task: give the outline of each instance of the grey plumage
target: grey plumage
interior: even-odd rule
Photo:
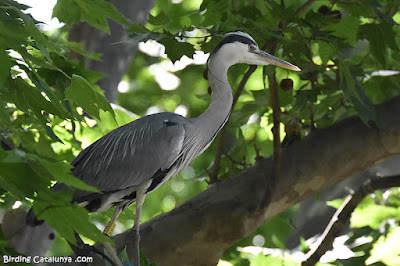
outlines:
[[[84,191],[74,191],[73,200],[91,211],[104,211],[112,207],[117,206],[115,213],[109,225],[115,222],[122,210],[136,200],[137,202],[135,222],[137,252],[135,256],[135,265],[138,265],[139,225],[141,209],[146,194],[152,191],[187,165],[207,148],[227,121],[231,110],[233,100],[232,91],[227,78],[227,71],[230,66],[239,63],[243,63],[255,65],[266,65],[271,64],[300,72],[298,67],[271,55],[259,49],[254,39],[246,33],[237,32],[227,34],[211,54],[207,63],[207,74],[211,89],[211,103],[205,112],[196,118],[186,118],[174,113],[162,113],[146,116],[120,127],[104,136],[82,151],[72,163],[74,176],[99,189],[103,193],[95,193]],[[31,210],[26,220],[28,224],[35,225],[38,221]],[[54,190],[68,189],[64,184],[55,184]],[[105,234],[110,235],[112,231],[112,226],[106,226]],[[112,252],[111,245],[107,249]]]

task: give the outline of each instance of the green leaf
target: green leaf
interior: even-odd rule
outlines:
[[[24,153],[16,149],[6,152],[0,149],[0,187],[5,190],[11,193],[19,199],[23,199],[28,196],[29,197],[33,197],[35,191],[42,189],[48,185],[49,181],[36,174],[26,162],[26,158]],[[27,177],[29,177],[29,182],[27,182]]]
[[[331,31],[333,35],[337,37],[342,38],[351,46],[355,46],[357,40],[357,36],[359,24],[359,20],[358,17],[350,16],[340,20],[338,23],[328,25],[321,30],[327,31]]]
[[[12,6],[17,8],[21,10],[25,10],[29,8],[30,8],[30,6],[22,4],[12,0],[2,0],[6,5],[4,6]],[[3,4],[2,2],[1,4]]]
[[[71,172],[72,166],[69,164],[62,161],[52,161],[44,159],[32,154],[28,154],[26,158],[31,160],[30,165],[33,170],[40,175],[50,180],[55,180],[68,186],[83,190],[95,192],[101,192],[97,189],[87,184],[81,180],[72,175]]]
[[[59,109],[54,106],[54,104],[46,99],[37,88],[29,85],[21,77],[17,77],[12,83],[14,83],[13,89],[19,90],[25,99],[31,110],[33,110],[36,114],[40,114],[41,117],[41,110],[57,115],[63,119],[65,110],[64,108],[64,112],[60,112]]]
[[[48,61],[47,61],[44,59],[37,56],[35,56],[27,52],[25,49],[22,48],[17,50],[22,56],[23,57],[25,62],[29,61],[35,64],[35,66],[43,68],[45,68],[57,71],[63,74],[67,77],[69,76],[63,71],[54,65],[50,60]]]
[[[10,69],[13,65],[9,57],[5,51],[1,46],[0,49],[0,63],[1,61],[0,68],[0,86],[4,83],[6,79],[10,74]]]
[[[62,191],[55,193],[39,193],[39,194],[33,206],[35,212],[39,219],[43,219],[65,239],[72,243],[76,243],[75,232],[91,239],[97,242],[101,242],[102,243],[112,241],[107,237],[94,225],[89,222],[89,212],[85,209],[77,205],[71,205],[65,201],[69,197],[61,197],[65,194],[72,193],[69,191]]]
[[[399,50],[395,40],[396,34],[393,29],[393,25],[386,23],[382,23],[380,24],[366,24],[361,26],[360,31],[367,39],[370,44],[370,50],[373,56],[380,62],[382,66],[386,66],[386,62],[387,56],[386,58],[387,47],[389,47],[395,51]]]
[[[386,236],[380,236],[374,245],[371,251],[371,255],[366,261],[366,265],[370,265],[380,261],[388,265],[400,265],[400,227],[396,227]]]
[[[87,51],[83,48],[81,43],[76,42],[72,42],[68,41],[67,44],[68,48],[69,48],[75,52],[80,54],[84,56],[89,59],[99,61],[101,60],[101,53],[91,53]]]
[[[334,46],[330,43],[323,41],[318,41],[318,53],[322,61],[322,62],[326,64],[328,61],[332,59],[336,52],[336,50]]]
[[[137,23],[132,23],[126,31],[129,32],[142,33],[146,33],[150,32],[150,30],[146,28],[146,27],[141,24]]]
[[[99,190],[87,184],[81,180],[71,174],[72,165],[68,164],[61,161],[53,161],[46,160],[38,157],[34,157],[47,171],[51,176],[51,178],[70,187],[72,187],[83,190],[95,192],[100,192]]]
[[[326,202],[326,205],[334,208],[337,209],[341,206],[346,199],[347,198],[342,198],[344,199],[337,199],[329,201]]]
[[[96,90],[82,77],[77,75],[73,75],[71,82],[71,86],[65,90],[65,95],[67,99],[71,100],[81,107],[89,114],[99,119],[99,109],[103,109],[104,111],[108,111],[114,116],[114,112],[112,108],[108,102],[105,98],[100,92]]]
[[[162,38],[164,34],[156,32],[152,32],[142,25],[137,23],[132,23],[128,29],[127,28],[127,32],[130,32],[130,41],[137,42],[145,42],[149,40],[158,40]]]
[[[109,26],[108,28],[107,18],[110,18],[122,24],[126,24],[127,20],[115,7],[115,6],[103,0],[58,0],[53,10],[53,17],[57,17],[61,21],[71,25],[76,22],[85,21],[89,23],[90,25],[108,33],[110,33]]]
[[[160,11],[160,13],[156,15],[158,16],[154,16],[150,14],[149,13],[149,17],[147,22],[153,25],[164,25],[168,23],[169,21],[169,19],[167,15],[162,11]]]
[[[264,255],[262,251],[259,254],[250,260],[250,266],[256,266],[275,265],[281,265],[294,266],[299,264],[294,261],[288,256],[278,256],[268,255]]]
[[[165,51],[168,56],[171,60],[173,62],[177,61],[178,60],[184,55],[188,56],[190,58],[192,57],[195,51],[194,47],[190,44],[185,42],[180,42],[174,37],[167,37],[157,41],[160,43],[164,45],[165,47]]]
[[[52,128],[45,124],[43,125],[47,134],[51,139],[59,142],[64,144],[62,140],[55,134]]]
[[[20,47],[20,45],[26,43],[26,39],[28,38],[29,34],[23,25],[20,20],[14,19],[9,19],[0,19],[0,33],[1,31],[0,40],[0,47],[4,47],[11,48]]]
[[[363,204],[357,207],[353,213],[350,222],[351,222],[351,226],[355,228],[359,228],[367,226],[371,227],[373,229],[378,230],[384,221],[390,218],[395,218],[400,219],[400,209],[393,207],[381,205],[377,205],[370,199],[365,199]]]
[[[60,55],[62,50],[59,46],[48,40],[47,36],[46,36],[36,27],[35,22],[31,15],[23,13],[18,7],[13,5],[9,5],[7,9],[8,16],[11,11],[13,11],[19,19],[10,19],[10,17],[6,17],[9,19],[3,19],[0,23],[0,28],[3,36],[7,38],[7,42],[9,42],[8,38],[12,39],[15,38],[16,43],[18,39],[22,38],[25,40],[18,40],[22,43],[26,43],[27,41],[26,37],[31,36],[40,50],[42,50],[45,54],[47,53],[46,49],[50,49],[54,51]],[[11,26],[12,23],[14,27],[8,29],[4,26]],[[17,48],[21,47],[17,43]]]
[[[205,39],[201,46],[201,50],[205,53],[211,53],[213,50],[218,44],[222,39],[222,38],[216,36],[210,39],[206,40]]]
[[[366,125],[370,120],[376,122],[376,115],[374,106],[365,93],[361,87],[359,82],[352,74],[349,67],[348,63],[344,59],[340,59],[338,67],[340,71],[340,87],[343,91],[346,96],[350,99],[358,113],[360,117]]]
[[[20,15],[24,22],[26,29],[35,41],[39,44],[39,48],[43,53],[48,55],[47,49],[52,49],[50,50],[54,51],[60,55],[62,55],[62,50],[60,47],[56,46],[51,42],[49,41],[47,36],[46,36],[38,29],[34,23],[33,18],[29,15],[23,14],[25,13],[20,12]]]
[[[48,101],[39,91],[36,87],[31,86],[24,81],[20,76],[15,79],[8,79],[5,84],[4,91],[9,102],[15,103],[18,108],[24,112],[28,114],[33,113],[35,117],[46,131],[51,138],[56,141],[61,141],[54,133],[51,128],[47,125],[48,121],[42,113],[44,111],[57,115],[64,119],[66,113],[69,116],[67,112],[64,107],[60,104],[56,107],[53,102]],[[63,108],[59,108],[60,105]]]

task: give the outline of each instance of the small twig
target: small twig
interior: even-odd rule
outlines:
[[[315,129],[315,122],[314,107],[314,103],[311,103],[310,108],[310,124],[311,130]]]
[[[314,0],[310,0],[308,1],[301,6],[296,12],[295,14],[298,16],[299,15],[304,11],[314,2],[316,1]]]
[[[4,150],[9,151],[14,149],[14,147],[3,134],[0,134],[1,140],[1,145]]]
[[[306,254],[306,260],[301,264],[304,266],[308,266],[315,265],[319,260],[322,255],[331,248],[334,240],[346,224],[356,207],[360,204],[364,197],[372,193],[376,190],[381,189],[387,189],[393,187],[400,187],[400,175],[394,175],[396,176],[391,176],[373,179],[368,181],[361,186],[360,186],[358,190],[351,195],[349,195],[343,203],[341,207],[336,211],[331,220],[326,228],[323,233],[317,241],[318,244],[311,250]]]
[[[330,10],[331,9],[333,8],[337,1],[338,0],[332,0],[331,6]]]
[[[245,163],[237,161],[230,156],[229,154],[225,154],[226,157],[234,164],[240,165],[241,166],[246,169],[247,168],[250,166]]]
[[[257,161],[255,162],[260,162],[263,158],[260,154],[260,150],[254,142],[254,147],[256,155],[255,160]]]
[[[369,57],[370,59],[370,52],[368,52],[360,61],[358,64],[354,65],[355,68],[358,68],[362,66]]]

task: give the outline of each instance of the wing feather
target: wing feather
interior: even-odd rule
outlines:
[[[149,182],[149,181],[158,171],[162,171],[169,168],[180,157],[185,137],[185,118],[175,114],[169,113],[162,113],[143,117],[130,123],[118,128],[104,136],[88,147],[79,154],[72,163],[74,167],[73,174],[80,179],[104,192],[114,191],[131,187],[139,186]],[[75,199],[80,198],[88,194],[88,192],[83,191],[79,191],[73,195]]]

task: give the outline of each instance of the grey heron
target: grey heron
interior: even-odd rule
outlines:
[[[104,231],[108,237],[112,234],[117,218],[126,207],[136,201],[136,213],[134,223],[137,241],[139,244],[139,228],[141,209],[147,194],[153,191],[172,176],[180,171],[207,148],[227,121],[231,111],[233,98],[227,75],[228,68],[234,64],[243,63],[254,65],[273,65],[296,71],[301,71],[298,67],[261,50],[255,41],[249,34],[241,32],[233,32],[225,35],[223,39],[211,53],[207,62],[207,74],[211,89],[211,103],[204,113],[195,118],[186,118],[177,114],[167,112],[144,116],[132,122],[117,128],[99,139],[81,152],[72,162],[74,176],[99,189],[103,193],[96,193],[85,191],[74,191],[73,200],[91,212],[101,212],[116,206],[114,215]],[[37,220],[32,210],[27,218],[28,224],[37,224]],[[64,184],[56,184],[54,189],[68,189]]]

